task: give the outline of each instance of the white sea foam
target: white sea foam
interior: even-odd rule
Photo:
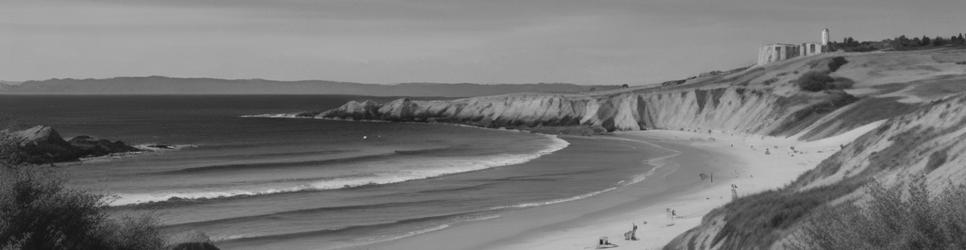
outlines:
[[[656,173],[657,170],[674,163],[667,160],[680,154],[680,152],[676,152],[672,154],[647,160],[648,165],[654,166],[649,170],[642,174],[634,176],[629,180],[622,180],[617,182],[616,186],[596,191],[567,198],[538,202],[525,203],[513,205],[492,207],[490,210],[497,210],[511,208],[524,208],[544,206],[549,205],[579,200],[588,198],[608,192],[616,190],[621,187],[639,183]],[[634,140],[629,141],[646,143],[646,142]]]
[[[299,118],[296,113],[281,113],[277,114],[261,114],[247,115],[243,115],[240,117],[249,118]]]
[[[179,150],[187,148],[195,148],[199,145],[191,144],[175,144],[171,145],[154,143],[145,143],[143,144],[134,145],[133,147],[146,151],[162,151]]]
[[[448,224],[438,225],[433,227],[412,231],[399,235],[369,242],[369,244],[375,243],[392,241],[410,237],[422,234],[428,233],[445,229],[451,226]]]
[[[505,206],[499,206],[490,208],[490,210],[497,210],[511,208],[524,208],[544,206],[583,199],[591,197],[608,192],[612,191],[617,189],[619,187],[611,187],[606,189],[600,190],[593,192],[575,196],[567,198],[558,199],[547,201],[527,203]]]
[[[422,234],[438,231],[445,229],[451,226],[451,224],[443,224],[411,231],[396,235],[388,236],[374,237],[364,238],[359,241],[364,243],[352,245],[352,247],[359,247],[384,242],[393,241],[405,238],[416,236]],[[475,222],[488,220],[500,218],[502,215],[494,214],[495,215],[490,215],[478,217],[474,217],[467,219],[457,221],[454,223],[469,222]]]
[[[526,154],[503,154],[484,156],[435,159],[424,162],[419,162],[419,168],[406,169],[387,172],[377,172],[370,176],[337,178],[305,183],[292,183],[279,187],[241,188],[225,190],[197,191],[199,190],[152,193],[120,193],[115,195],[113,199],[109,201],[110,205],[115,206],[164,201],[174,199],[203,199],[261,195],[292,192],[341,189],[372,185],[380,185],[398,183],[408,181],[432,178],[441,176],[482,170],[490,168],[521,164],[531,161],[540,157],[563,149],[569,146],[568,142],[553,135],[544,135],[552,142],[537,152]]]

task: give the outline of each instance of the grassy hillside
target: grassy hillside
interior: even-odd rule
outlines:
[[[781,249],[798,240],[808,222],[828,216],[823,211],[860,202],[869,196],[870,184],[877,183],[889,188],[908,185],[921,175],[928,194],[936,195],[947,189],[966,183],[966,158],[962,157],[966,147],[966,96],[962,89],[966,84],[966,68],[956,62],[966,59],[964,50],[943,49],[939,50],[860,54],[839,54],[850,61],[829,76],[847,78],[854,82],[853,87],[845,91],[856,96],[859,100],[824,117],[801,134],[805,138],[824,137],[851,127],[884,118],[889,119],[878,128],[859,138],[784,188],[741,198],[713,211],[704,217],[703,224],[680,236],[667,245],[665,249]],[[770,67],[768,75],[778,75],[784,73],[774,71],[799,63],[809,64],[816,61],[804,59]],[[966,211],[946,211],[950,213],[966,215]],[[789,87],[777,87],[776,91],[789,90]],[[894,197],[912,198],[908,193]]]

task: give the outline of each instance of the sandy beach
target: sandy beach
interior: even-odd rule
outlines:
[[[645,131],[623,132],[599,138],[603,140],[631,140],[639,143],[639,149],[648,152],[661,151],[662,155],[641,164],[657,166],[644,180],[603,194],[580,200],[507,212],[499,218],[453,226],[447,229],[365,247],[365,249],[596,249],[599,237],[606,237],[620,249],[658,249],[679,234],[699,224],[703,216],[711,210],[732,200],[732,185],[736,186],[737,195],[742,196],[780,187],[790,182],[803,172],[813,167],[846,144],[881,123],[876,122],[834,137],[812,142],[798,141],[795,137],[785,138],[727,133],[718,131],[700,133],[679,131]],[[635,241],[624,240],[624,233],[630,230],[635,223],[638,227]],[[667,212],[669,208],[677,215],[671,219]],[[709,177],[702,180],[701,173]]]

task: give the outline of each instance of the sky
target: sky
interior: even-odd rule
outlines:
[[[427,82],[521,83],[544,82],[566,82],[583,84],[652,83],[683,78],[706,71],[730,69],[753,64],[758,46],[768,43],[818,41],[821,28],[830,28],[834,41],[846,35],[862,40],[877,40],[902,34],[935,36],[966,32],[966,0],[822,0],[800,1],[760,0],[221,0],[0,0],[0,80],[18,81],[57,78],[99,78],[158,75],[178,77],[208,77],[238,79],[306,80],[311,79],[373,83]]]

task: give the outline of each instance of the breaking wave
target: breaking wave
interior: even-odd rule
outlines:
[[[110,205],[117,206],[156,202],[226,198],[244,196],[252,196],[295,192],[343,189],[367,186],[391,184],[481,170],[498,167],[521,164],[531,161],[540,157],[563,149],[569,146],[569,142],[552,135],[544,135],[551,140],[549,144],[537,152],[526,154],[502,154],[466,157],[444,157],[425,162],[420,162],[422,167],[412,169],[377,172],[365,175],[357,175],[322,179],[314,181],[302,181],[266,187],[241,186],[233,189],[172,191],[149,193],[122,193],[114,195],[114,199],[108,201]]]

